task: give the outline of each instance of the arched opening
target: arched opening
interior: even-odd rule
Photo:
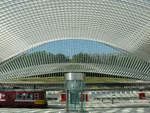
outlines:
[[[43,75],[51,73],[77,72],[92,73],[94,78],[95,74],[95,73],[99,73],[99,78],[101,74],[108,75],[107,78],[127,78],[136,79],[147,80],[149,79],[148,72],[149,74],[148,68],[149,70],[149,63],[125,51],[120,50],[99,42],[88,40],[71,39],[69,40],[62,40],[50,42],[29,50],[24,52],[24,53],[10,59],[2,63],[0,68],[1,74],[1,79],[6,79],[4,80],[15,78],[35,76],[39,77],[39,75]],[[13,71],[13,75],[8,73],[12,73]],[[49,74],[52,75],[56,75],[54,74]],[[4,75],[8,75],[8,77],[6,76]]]

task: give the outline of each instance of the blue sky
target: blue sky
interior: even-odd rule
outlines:
[[[75,54],[83,52],[82,53],[100,54],[105,53],[120,52],[120,51],[103,44],[98,42],[87,40],[80,40],[76,39],[74,40],[62,40],[50,42],[46,44],[42,45],[38,47],[28,51],[28,53],[30,53],[38,51],[45,51],[50,52],[54,54],[62,53],[65,54],[65,55],[70,57]]]

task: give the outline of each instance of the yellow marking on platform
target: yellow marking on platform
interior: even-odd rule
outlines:
[[[37,100],[33,103],[36,104],[45,104],[45,100]]]

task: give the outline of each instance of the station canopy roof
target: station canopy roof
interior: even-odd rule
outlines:
[[[100,42],[120,50],[125,51],[130,54],[141,58],[145,61],[139,65],[139,60],[137,67],[139,66],[143,67],[139,73],[134,70],[139,70],[139,68],[130,69],[131,65],[128,65],[128,69],[131,71],[124,69],[124,72],[128,71],[132,77],[138,75],[136,78],[141,75],[150,80],[149,61],[150,63],[150,0],[1,0],[0,3],[0,64],[16,56],[22,55],[28,50],[32,49],[41,45],[47,43],[58,40],[74,39],[89,40]],[[0,73],[1,77],[0,79],[7,78],[14,76],[19,76],[23,73],[22,75],[30,74],[30,72],[37,69],[41,74],[42,69],[50,69],[44,65],[43,67],[33,67],[28,70],[24,71],[17,71],[13,73],[5,73],[5,69],[10,67],[8,66]],[[113,70],[116,74],[116,68],[109,67],[107,72]],[[81,64],[89,71],[89,65],[85,64]],[[92,67],[99,72],[99,69],[96,64]],[[63,66],[69,67],[68,64],[64,64]],[[72,64],[77,67],[78,64]],[[62,70],[60,67],[58,72]],[[55,66],[58,67],[57,63]],[[122,68],[119,69],[121,72]],[[130,73],[135,73],[133,75]],[[38,69],[41,69],[40,72]],[[125,75],[126,73],[122,74]],[[146,67],[143,66],[146,65]]]
[[[1,0],[0,3],[0,62],[4,61],[23,52],[27,50],[45,43],[57,40],[72,39],[84,39],[96,41],[101,42],[120,49],[127,51],[132,54],[143,57],[145,60],[150,61],[150,24],[150,0]]]

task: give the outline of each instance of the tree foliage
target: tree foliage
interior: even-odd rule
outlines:
[[[27,53],[22,55],[15,58],[13,58],[4,63],[0,65],[0,72],[4,73],[10,71],[25,68],[32,66],[39,65],[51,64],[58,63],[85,63],[100,64],[116,66],[132,69],[137,69],[135,70],[141,69],[146,72],[147,71],[148,73],[150,69],[150,65],[149,63],[144,61],[144,60],[137,58],[139,57],[135,57],[125,54],[118,53],[100,54],[96,54],[80,53],[73,55],[72,58],[70,58],[61,53],[56,54],[56,55],[49,52],[43,51],[37,51],[39,52],[29,53],[31,54]]]

